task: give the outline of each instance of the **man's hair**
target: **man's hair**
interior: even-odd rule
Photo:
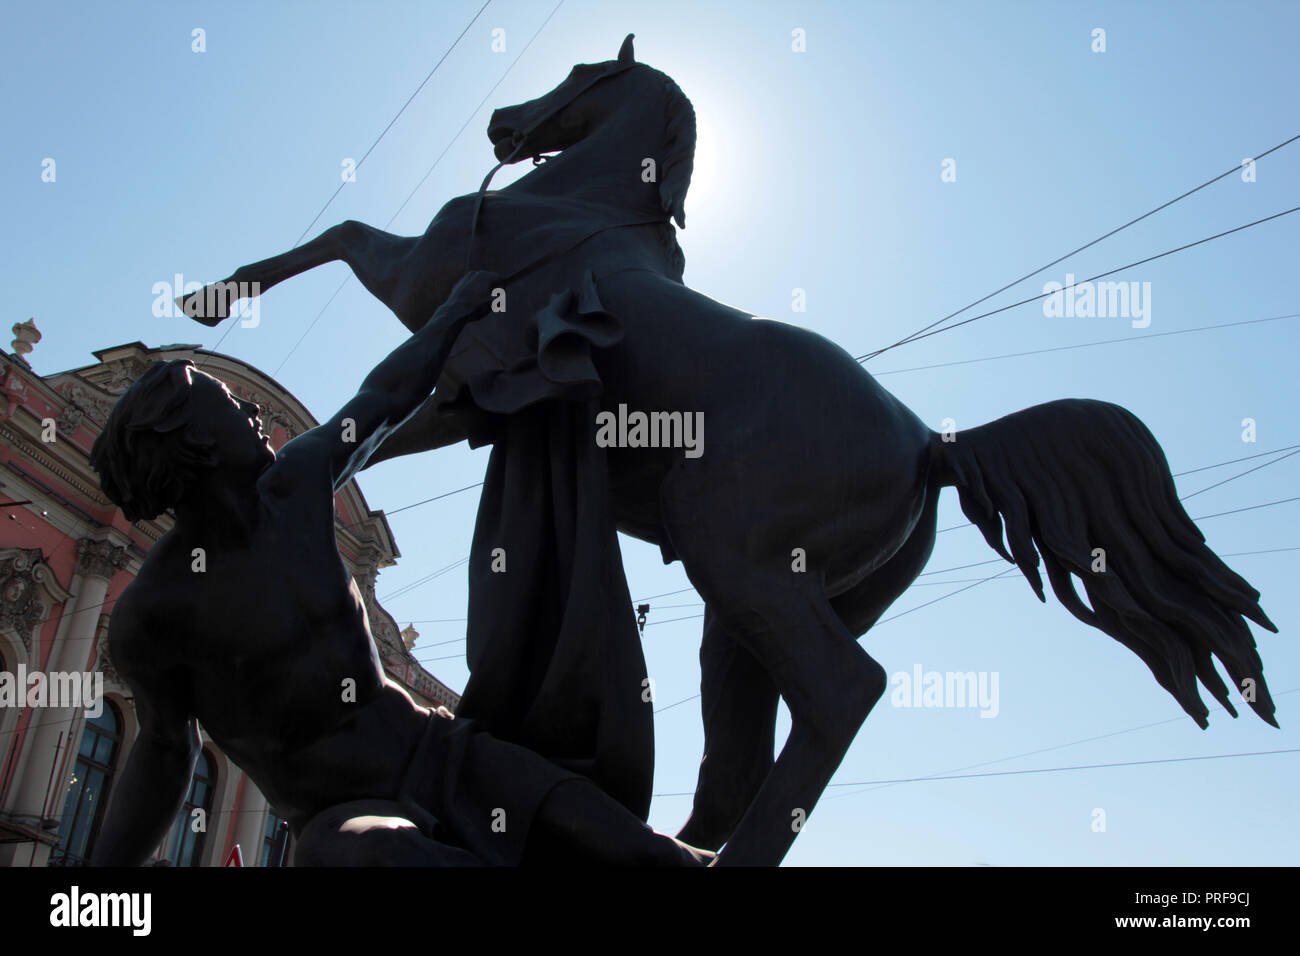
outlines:
[[[191,399],[193,363],[186,359],[154,363],[122,396],[109,415],[105,427],[92,446],[90,464],[99,473],[102,490],[132,522],[156,517],[175,505],[199,469],[215,466],[214,441],[193,419]]]

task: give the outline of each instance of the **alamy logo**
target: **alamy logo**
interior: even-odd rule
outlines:
[[[603,410],[596,417],[596,443],[599,448],[684,448],[686,458],[699,458],[703,452],[703,412],[688,413],[659,411],[648,413],[640,411],[629,412],[626,404],[619,404],[617,413]]]
[[[1151,282],[1099,282],[1085,281],[1076,283],[1074,274],[1067,272],[1064,283],[1048,282],[1043,285],[1043,315],[1050,318],[1131,318],[1132,328],[1147,328],[1151,322]]]
[[[892,706],[903,708],[979,708],[981,718],[993,718],[999,714],[999,672],[951,672],[925,671],[918,662],[911,673],[900,671],[891,676],[890,682],[893,687],[890,700]]]
[[[57,893],[51,896],[50,924],[54,927],[130,927],[134,936],[148,936],[151,931],[151,894],[147,892],[125,893],[81,893],[78,886],[73,885],[68,893]]]
[[[103,673],[27,671],[26,666],[20,663],[16,673],[0,670],[0,707],[34,707],[64,708],[85,707],[88,717],[97,718],[103,714]]]
[[[164,281],[154,283],[151,291],[155,297],[152,307],[152,315],[161,318],[176,317],[183,314],[191,318],[202,318],[224,314],[241,318],[241,327],[256,328],[260,323],[261,282],[218,282],[207,285],[197,282],[186,282],[182,274],[176,272],[171,283]],[[205,293],[186,301],[184,311],[179,308],[175,300],[200,291]]]

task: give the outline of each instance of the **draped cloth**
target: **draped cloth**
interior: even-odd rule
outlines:
[[[512,360],[465,372],[457,403],[474,427],[472,441],[493,443],[471,548],[467,656],[471,674],[456,715],[474,719],[494,736],[530,749],[565,769],[584,775],[643,820],[648,816],[653,775],[653,719],[645,665],[612,516],[606,455],[594,440],[600,381],[589,352],[622,338],[621,323],[602,309],[589,271],[529,318],[526,350]]]

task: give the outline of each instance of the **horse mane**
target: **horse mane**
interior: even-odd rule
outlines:
[[[695,112],[692,103],[672,78],[658,70],[653,70],[663,79],[665,96],[665,153],[663,158],[659,188],[663,209],[676,223],[679,228],[685,228],[685,214],[684,205],[692,173],[697,134]]]

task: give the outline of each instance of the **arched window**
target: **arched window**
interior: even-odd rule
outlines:
[[[200,752],[194,771],[188,795],[172,829],[171,835],[166,845],[167,849],[166,858],[172,866],[187,867],[200,865],[207,828],[209,824],[216,781],[215,764],[205,749]],[[196,820],[202,820],[201,829],[196,830]]]
[[[87,720],[59,825],[59,840],[51,854],[49,866],[71,866],[84,865],[91,854],[103,815],[122,738],[122,718],[116,706],[106,699],[101,715]]]

